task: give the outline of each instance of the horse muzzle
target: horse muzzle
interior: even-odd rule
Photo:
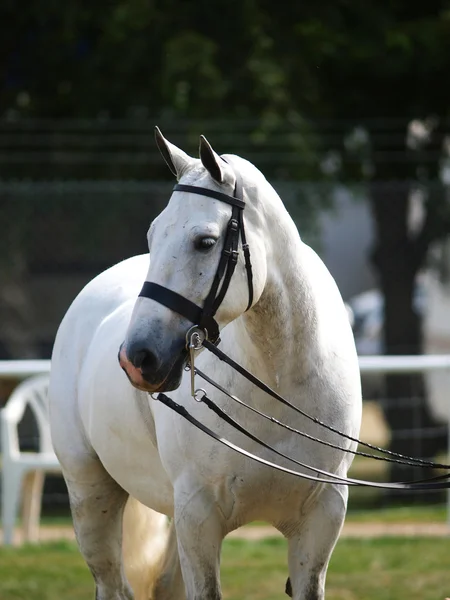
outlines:
[[[148,348],[137,348],[133,344],[127,348],[123,342],[119,350],[118,359],[121,367],[127,376],[131,384],[138,389],[152,394],[153,393],[173,391],[179,387],[183,373],[183,369],[187,360],[188,354],[183,343],[180,349],[167,360],[163,360],[162,357],[157,355]]]

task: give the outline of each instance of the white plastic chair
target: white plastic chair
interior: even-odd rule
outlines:
[[[48,393],[49,375],[39,375],[27,379],[15,388],[4,407],[0,412],[2,461],[2,514],[3,540],[5,545],[12,545],[15,522],[22,495],[23,541],[37,541],[39,536],[39,527],[44,479],[46,473],[61,473],[61,468],[52,446],[48,413]],[[18,426],[28,405],[33,412],[37,423],[39,435],[39,452],[21,452],[19,446]]]

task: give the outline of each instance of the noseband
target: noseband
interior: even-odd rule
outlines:
[[[245,206],[241,176],[236,172],[236,181],[233,196],[205,188],[196,186],[180,184],[174,185],[173,192],[187,192],[219,200],[232,206],[232,214],[227,226],[221,255],[216,273],[211,287],[202,308],[183,296],[165,287],[153,282],[145,281],[139,296],[154,300],[186,318],[204,332],[206,339],[216,345],[220,342],[220,334],[218,324],[214,317],[226,294],[237,263],[239,252],[239,235],[241,239],[248,284],[248,303],[246,311],[253,305],[253,278],[249,247],[246,241],[243,213]]]

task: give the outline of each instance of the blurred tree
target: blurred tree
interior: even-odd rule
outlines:
[[[64,5],[33,0],[19,15],[13,2],[6,0],[0,8],[0,19],[2,34],[2,93],[0,113],[13,109],[25,115],[91,117],[106,111],[111,117],[129,116],[140,110],[147,111],[154,116],[163,113],[203,118],[234,115],[249,116],[274,111],[293,109],[283,72],[271,40],[260,23],[262,16],[255,0],[210,3],[200,0],[167,0],[163,3],[134,0],[100,1],[94,4],[85,0],[70,0]]]

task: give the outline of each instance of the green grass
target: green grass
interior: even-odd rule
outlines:
[[[349,510],[347,514],[346,521],[351,522],[370,522],[393,523],[412,523],[435,522],[446,522],[447,516],[447,506],[442,503],[437,505],[425,505],[402,507],[381,508],[366,510]]]
[[[35,546],[24,546],[20,548],[0,548],[0,600],[56,600],[61,597],[67,600],[85,600],[94,598],[92,578],[75,544],[66,542],[59,542]]]
[[[350,509],[347,513],[346,522],[353,523],[365,523],[369,522],[388,523],[423,523],[438,522],[445,523],[447,519],[447,508],[446,504],[438,504],[434,505],[422,505],[402,507],[398,507],[362,509]],[[255,521],[248,526],[256,526],[265,525],[266,523],[259,521]]]
[[[450,540],[439,538],[384,538],[364,540],[341,539],[334,552],[327,579],[327,600],[440,600],[450,595]],[[0,600],[91,600],[93,596],[93,579],[73,543],[59,542],[37,546],[27,546],[20,548],[0,548]],[[279,600],[285,597],[283,592],[287,573],[286,542],[278,537],[262,541],[254,542],[232,539],[225,541],[222,564],[222,587],[225,600]]]

